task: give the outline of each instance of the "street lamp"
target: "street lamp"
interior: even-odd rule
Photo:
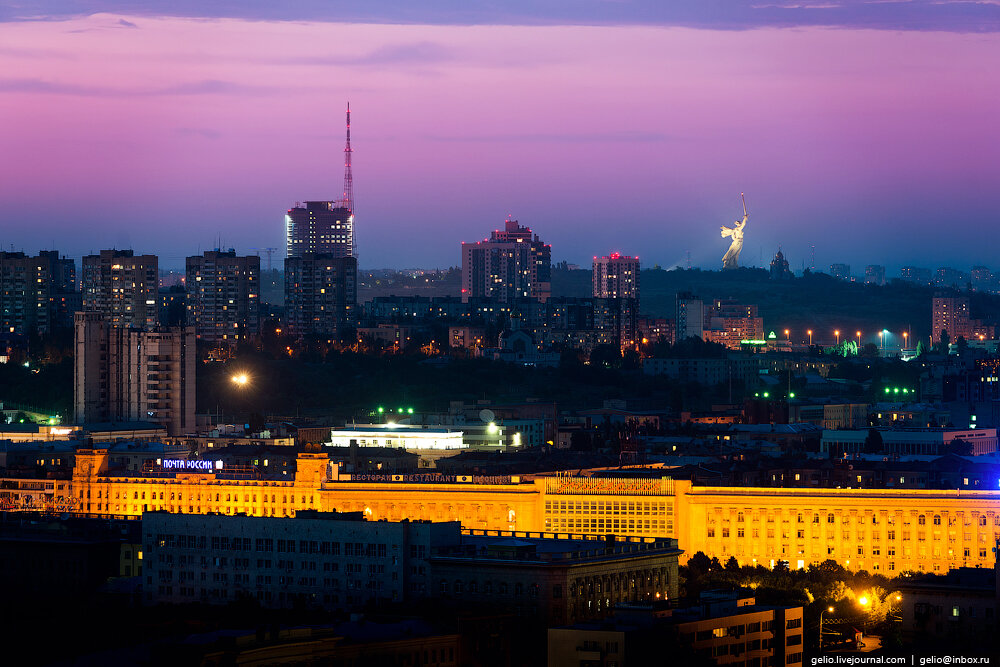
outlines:
[[[806,331],[809,337],[809,345],[812,346],[813,342],[813,331],[810,329]]]
[[[241,388],[246,386],[249,381],[249,376],[245,373],[239,373],[232,376],[231,381],[237,386]]]
[[[863,609],[862,631],[866,633],[867,631],[867,623],[868,619],[867,614],[870,603],[871,605],[871,600],[865,595],[861,595],[857,600],[858,603]]]
[[[880,345],[880,349],[884,349],[884,331],[879,331]]]
[[[904,331],[902,335],[904,339],[904,349],[908,349],[907,341],[908,339],[908,332]]]
[[[829,606],[824,610],[822,610],[820,614],[819,631],[819,649],[821,652],[823,647],[824,629],[824,613],[834,613],[834,609],[833,606]]]
[[[836,339],[836,344],[839,345],[840,339],[840,333],[839,329],[837,330],[834,331],[834,332]]]
[[[861,345],[861,333],[860,331],[856,331],[856,335],[858,343],[858,346],[860,349]]]
[[[790,340],[790,330],[785,328],[784,333],[786,337],[786,340]]]

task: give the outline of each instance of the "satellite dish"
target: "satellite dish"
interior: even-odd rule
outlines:
[[[495,421],[495,415],[493,411],[489,409],[484,409],[479,412],[480,419],[484,423],[489,423]]]

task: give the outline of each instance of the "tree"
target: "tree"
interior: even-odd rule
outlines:
[[[882,451],[884,446],[883,439],[879,431],[874,428],[870,428],[867,436],[864,442],[863,449],[865,453],[878,453]]]
[[[968,343],[964,336],[959,336],[956,340],[957,353],[960,357],[964,355],[968,348]]]
[[[739,571],[740,567],[738,562],[735,556],[731,556],[726,562],[724,568],[725,570],[733,572],[735,571]]]
[[[692,574],[695,578],[708,572],[711,567],[711,560],[703,551],[697,551],[689,560],[687,565]]]
[[[956,438],[949,444],[949,451],[954,454],[960,456],[969,456],[973,455],[973,445],[960,438]]]
[[[600,367],[620,367],[622,360],[621,350],[618,347],[606,344],[601,344],[595,346],[591,352],[590,357],[590,365]]]
[[[942,329],[939,339],[938,347],[938,351],[942,354],[949,354],[950,336],[946,329]]]

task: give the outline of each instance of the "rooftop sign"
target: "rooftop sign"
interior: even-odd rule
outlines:
[[[161,465],[164,470],[188,471],[203,472],[207,473],[222,469],[223,465],[222,461],[203,460],[187,460],[163,459]]]

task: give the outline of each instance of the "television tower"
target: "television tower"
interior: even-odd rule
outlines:
[[[344,150],[345,154],[345,169],[344,180],[343,207],[349,210],[353,216],[354,210],[353,183],[351,156],[353,152],[351,146],[350,119],[351,113],[348,101],[346,116],[346,145]]]

